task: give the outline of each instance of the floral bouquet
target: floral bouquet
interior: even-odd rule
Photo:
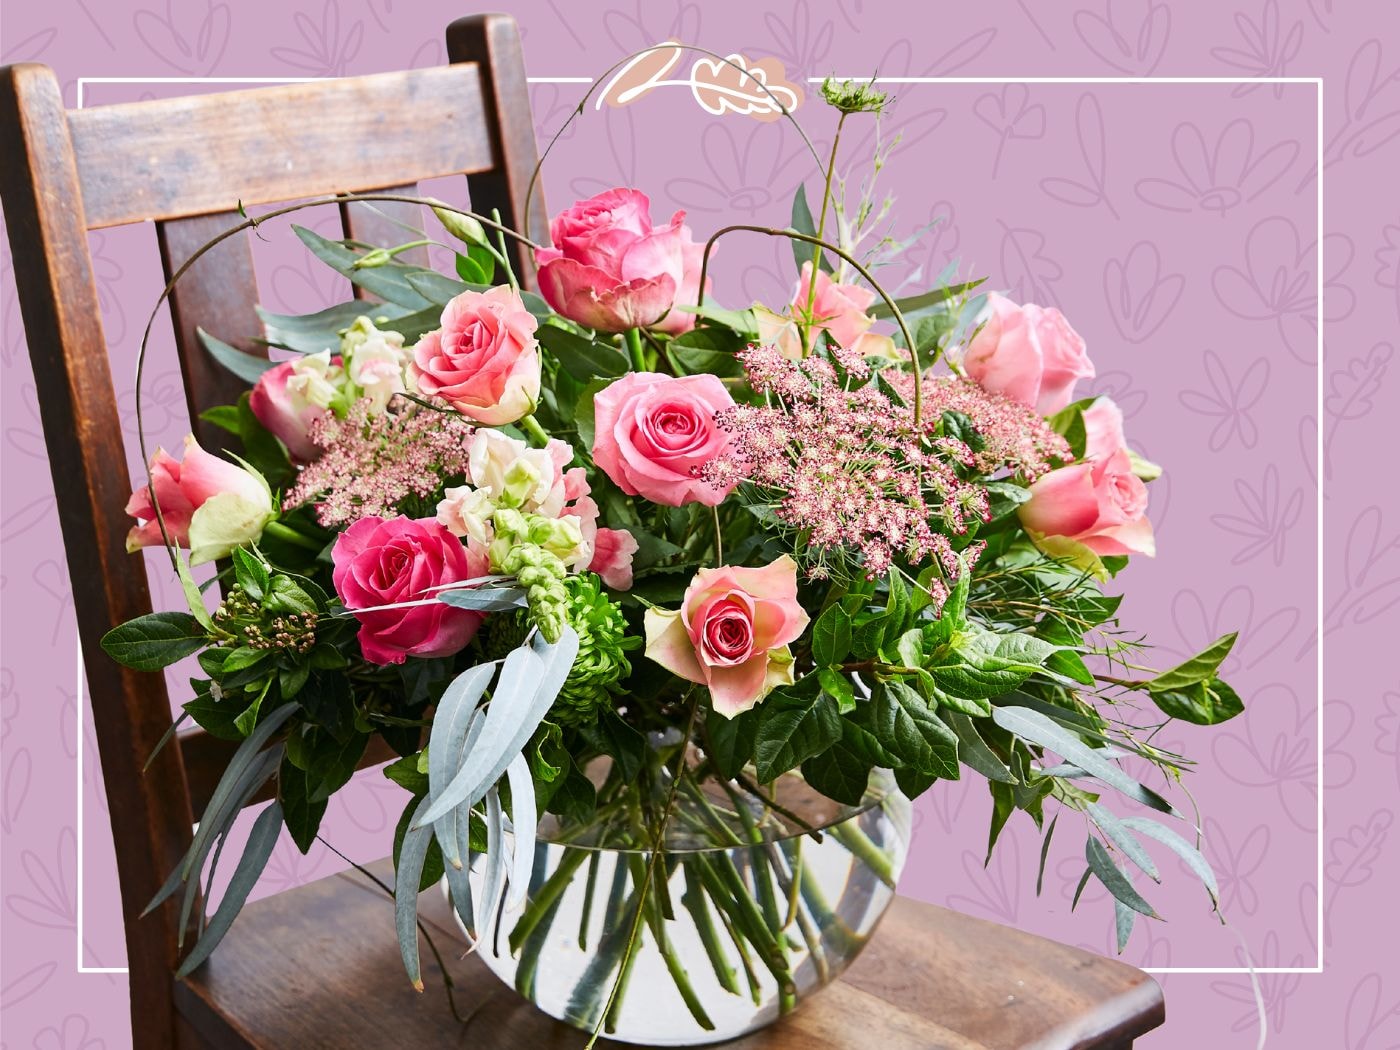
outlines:
[[[725,1039],[773,1018],[841,972],[887,905],[908,844],[907,800],[963,774],[984,777],[995,801],[990,843],[1016,809],[1052,835],[1047,802],[1085,817],[1085,871],[1114,897],[1120,949],[1139,914],[1154,915],[1129,872],[1160,878],[1144,839],[1174,850],[1216,895],[1193,825],[1127,766],[1176,784],[1187,761],[1151,743],[1167,719],[1216,724],[1240,712],[1241,700],[1216,674],[1234,635],[1170,670],[1151,670],[1106,588],[1133,557],[1153,555],[1148,484],[1161,472],[1126,445],[1122,413],[1109,398],[1075,400],[1076,383],[1095,374],[1084,342],[1058,310],[1017,303],[948,272],[924,293],[893,299],[873,275],[903,247],[881,231],[890,203],[875,200],[873,174],[853,188],[835,172],[842,125],[886,103],[871,85],[827,82],[821,93],[841,114],[815,216],[799,188],[788,229],[730,225],[698,244],[681,213],[656,226],[642,192],[616,188],[554,215],[546,246],[483,216],[430,201],[456,253],[454,276],[401,261],[403,246],[382,248],[295,231],[311,252],[372,296],[304,316],[263,315],[272,359],[253,358],[202,332],[209,353],[252,384],[242,399],[203,416],[232,435],[227,459],[187,439],[182,460],[158,449],[130,502],[130,549],[165,544],[188,594],[188,611],[154,613],[113,629],[103,643],[115,660],[148,671],[197,656],[186,716],[237,747],[183,860],[153,903],[181,892],[187,921],[243,802],[275,783],[217,911],[200,921],[183,973],[207,958],[246,898],[284,825],[303,852],[315,841],[328,798],[347,783],[377,736],[400,756],[382,772],[407,792],[393,845],[398,938],[409,978],[419,986],[418,893],[443,880],[459,920],[485,962],[545,1009],[593,1032],[647,1040]],[[797,270],[791,301],[722,309],[707,296],[712,247],[733,231],[790,240]],[[189,567],[213,562],[222,599],[209,612]],[[510,240],[533,252],[531,274],[512,269]],[[1124,799],[1155,816],[1115,814]]]

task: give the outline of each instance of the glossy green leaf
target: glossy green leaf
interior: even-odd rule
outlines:
[[[1238,636],[1238,632],[1231,632],[1218,639],[1204,650],[1183,663],[1144,682],[1142,686],[1151,691],[1167,691],[1180,690],[1196,684],[1208,681],[1213,678],[1222,661],[1228,656]]]
[[[829,667],[841,663],[851,651],[851,619],[839,603],[832,605],[818,617],[813,627],[812,640],[812,656],[818,665]]]
[[[1199,725],[1213,725],[1225,722],[1243,712],[1245,705],[1234,689],[1220,679],[1213,678],[1181,689],[1163,690],[1152,689],[1148,695],[1155,705],[1168,716]]]
[[[778,692],[770,696],[759,709],[754,749],[756,770],[760,782],[767,783],[836,743],[842,736],[841,718],[837,702],[825,693],[820,693],[813,699],[789,699]]]
[[[947,779],[958,779],[960,775],[958,761],[958,739],[955,733],[940,720],[928,703],[918,692],[898,681],[891,681],[876,689],[867,710],[865,725],[880,744],[902,763],[917,771]]]
[[[582,383],[598,377],[618,377],[626,374],[629,368],[626,357],[618,348],[608,343],[592,340],[554,324],[544,324],[535,331],[540,342],[559,362],[566,372]]]
[[[102,648],[116,661],[137,671],[156,671],[197,652],[209,643],[204,629],[193,615],[181,612],[157,612],[144,615],[113,628],[101,640]]]

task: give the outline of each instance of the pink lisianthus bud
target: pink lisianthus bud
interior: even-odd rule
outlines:
[[[162,518],[171,543],[192,549],[192,565],[226,556],[234,547],[257,540],[274,513],[270,491],[263,477],[202,450],[192,434],[185,437],[183,461],[178,461],[158,447],[150,462],[151,484],[135,488],[125,507],[126,512],[138,520],[127,536],[127,551],[164,544],[159,520]],[[158,501],[160,519],[155,511]]]
[[[330,409],[308,398],[306,383],[298,381],[298,361],[286,361],[264,372],[259,378],[249,396],[249,407],[260,423],[284,444],[293,459],[301,463],[307,463],[319,457],[322,451],[310,437],[311,426],[327,415]],[[330,359],[327,353],[328,363],[339,366],[339,358]]]
[[[874,320],[866,313],[877,294],[873,291],[853,284],[836,283],[826,272],[819,270],[816,277],[815,295],[811,303],[812,326],[814,330],[825,330],[840,347],[853,348]],[[793,317],[805,317],[812,294],[812,263],[805,262],[792,304]]]
[[[646,656],[681,678],[708,687],[714,711],[729,719],[756,705],[776,686],[794,682],[790,644],[800,636],[810,619],[797,599],[796,563],[786,554],[765,567],[751,568],[726,566],[699,570],[685,593],[679,611],[650,609],[645,613]]]

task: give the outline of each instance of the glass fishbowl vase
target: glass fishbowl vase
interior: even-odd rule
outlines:
[[[672,792],[670,770],[659,762],[627,778],[606,758],[588,768],[599,798],[592,816],[582,824],[547,815],[539,826],[532,879],[524,904],[483,914],[484,864],[479,857],[471,873],[477,916],[475,952],[492,972],[542,1011],[587,1032],[599,1030],[611,1040],[653,1046],[693,1046],[733,1039],[778,1020],[837,978],[868,942],[890,902],[908,853],[911,805],[887,772],[875,772],[859,805],[843,806],[817,793],[795,771],[759,786],[751,769],[730,780],[705,771],[705,762],[685,766]],[[663,849],[654,851],[658,828],[664,828]]]

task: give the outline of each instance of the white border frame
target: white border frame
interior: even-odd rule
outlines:
[[[881,84],[1034,84],[1079,85],[1160,84],[1222,85],[1311,84],[1316,88],[1317,140],[1317,290],[1317,420],[1324,419],[1324,151],[1324,83],[1322,77],[1140,77],[965,77],[879,77]],[[1323,557],[1325,482],[1320,466],[1324,460],[1323,429],[1319,424],[1317,443],[1317,676],[1317,763],[1317,964],[1309,967],[1144,967],[1144,972],[1156,974],[1323,974],[1325,945],[1324,766],[1324,561]],[[80,645],[77,660],[76,741],[77,788],[76,867],[76,929],[77,973],[128,973],[128,967],[87,967],[83,960],[84,726],[84,670]],[[83,109],[86,84],[183,84],[188,83],[247,84],[302,83],[334,78],[312,77],[78,77],[76,91],[76,108]],[[594,77],[527,77],[527,83],[593,84]],[[808,83],[821,84],[827,77],[808,77]],[[866,80],[866,76],[834,78],[848,80]]]

